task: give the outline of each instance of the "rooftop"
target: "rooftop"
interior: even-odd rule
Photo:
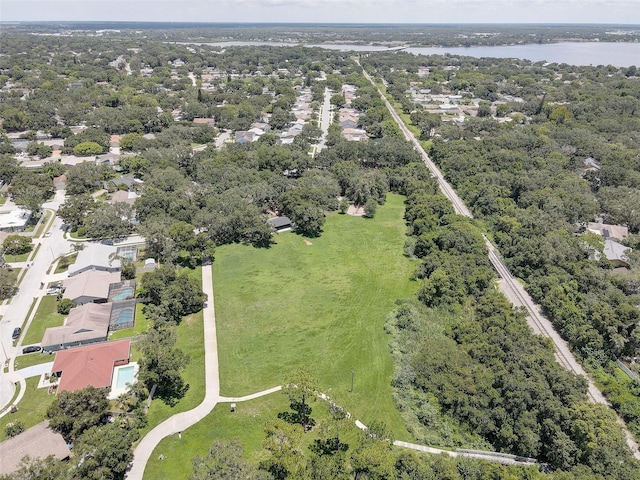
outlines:
[[[64,326],[47,328],[42,340],[42,345],[45,350],[48,347],[71,344],[77,342],[83,342],[87,343],[101,339],[106,339],[109,327],[112,304],[108,303],[97,304],[95,303],[88,303],[71,309]]]
[[[78,252],[78,255],[75,263],[69,267],[69,276],[73,276],[92,268],[108,270],[119,270],[121,265],[120,260],[116,258],[110,259],[110,256],[117,253],[117,247],[112,245],[105,245],[101,243],[93,242],[84,243],[84,248]]]
[[[64,297],[73,300],[83,297],[108,298],[109,288],[112,283],[118,283],[121,279],[121,275],[119,271],[113,272],[94,270],[88,270],[67,279],[62,282],[65,288]]]
[[[49,427],[49,421],[44,421],[14,437],[0,443],[0,475],[8,475],[19,469],[22,460],[26,455],[33,459],[38,458],[45,458],[52,455],[55,459],[61,460],[69,457],[69,450],[63,437],[58,433],[53,432]]]
[[[62,372],[58,386],[58,392],[65,391],[73,391],[85,388],[90,385],[98,388],[111,387],[114,364],[129,359],[130,353],[130,340],[122,340],[111,342],[59,351],[56,356],[51,372]]]

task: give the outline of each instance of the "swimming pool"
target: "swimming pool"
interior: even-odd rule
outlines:
[[[115,302],[125,300],[133,296],[133,288],[126,288],[121,291],[121,292],[117,294],[112,297],[112,301]]]
[[[119,390],[127,388],[127,383],[132,385],[134,382],[135,369],[135,365],[131,364],[117,369],[117,377],[115,385],[115,389]]]
[[[131,323],[133,319],[134,313],[133,309],[129,308],[130,309],[125,309],[119,312],[117,318],[114,323],[115,326],[119,326],[124,325]]]

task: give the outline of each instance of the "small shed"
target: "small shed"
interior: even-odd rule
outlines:
[[[267,219],[267,223],[271,226],[278,232],[290,230],[294,229],[294,225],[290,218],[286,216],[278,216]]]

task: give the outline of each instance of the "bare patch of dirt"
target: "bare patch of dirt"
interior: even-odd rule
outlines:
[[[363,216],[365,212],[363,206],[360,206],[350,205],[347,211],[348,216],[349,215],[356,216]]]
[[[306,245],[311,246],[312,244],[312,242],[306,239],[304,241]]]

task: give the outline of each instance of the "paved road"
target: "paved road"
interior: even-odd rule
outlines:
[[[527,322],[535,333],[548,337],[553,341],[557,361],[568,370],[587,379],[588,383],[588,397],[590,401],[610,406],[607,400],[574,357],[567,344],[554,329],[550,321],[541,313],[540,309],[533,301],[522,285],[516,280],[502,260],[497,249],[484,237],[489,253],[489,259],[502,280],[500,284],[500,288],[508,299],[518,306],[524,306],[527,311]],[[367,72],[363,69],[363,74],[377,89],[386,106],[403,133],[406,139],[412,142],[432,174],[437,180],[440,188],[443,193],[451,202],[456,213],[470,218],[474,218],[462,200],[444,178],[437,166],[431,161],[419,142],[407,127]],[[629,446],[635,458],[640,459],[640,451],[638,445],[621,418],[617,415],[617,420],[623,429]]]
[[[18,292],[7,305],[2,306],[2,319],[0,323],[0,363],[4,363],[7,358],[15,357],[21,346],[21,339],[14,345],[11,339],[11,334],[15,327],[23,327],[23,336],[27,329],[27,325],[23,325],[33,301],[43,295],[45,289],[40,287],[47,275],[47,271],[53,260],[62,254],[70,251],[70,244],[63,238],[62,220],[55,215],[53,219],[49,224],[51,236],[34,239],[34,250],[40,245],[36,255],[29,264],[20,283]],[[54,214],[64,199],[64,191],[59,191],[51,202],[46,203],[42,206]]]
[[[319,152],[325,148],[326,139],[328,132],[329,127],[332,122],[333,112],[331,108],[330,97],[331,99],[332,92],[329,88],[325,88],[324,100],[321,108],[320,115],[320,127],[322,131],[322,135],[317,147],[317,152]]]

